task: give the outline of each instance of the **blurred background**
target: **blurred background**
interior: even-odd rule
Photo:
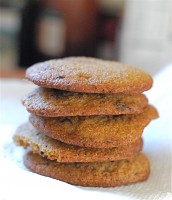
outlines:
[[[21,69],[21,70],[35,63],[49,59],[71,56],[90,56],[119,61],[140,67],[153,75],[159,71],[164,66],[172,61],[172,0],[0,0],[0,64],[1,72],[8,71],[14,72]]]

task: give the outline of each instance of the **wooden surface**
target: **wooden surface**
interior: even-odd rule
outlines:
[[[0,73],[0,78],[24,78],[25,76],[25,69],[20,69],[19,68],[10,70],[9,69],[7,70],[1,70]]]

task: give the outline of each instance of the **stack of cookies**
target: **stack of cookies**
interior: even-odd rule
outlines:
[[[146,156],[141,152],[143,143],[141,137],[144,129],[152,119],[158,118],[158,114],[155,108],[148,104],[147,98],[141,93],[152,87],[152,78],[146,73],[137,68],[112,61],[107,61],[94,58],[78,57],[67,58],[52,60],[36,64],[27,69],[26,74],[27,79],[40,86],[22,99],[23,104],[30,113],[29,122],[20,126],[17,130],[14,139],[15,144],[25,148],[30,147],[31,151],[26,154],[24,158],[24,163],[27,168],[34,172],[73,184],[85,186],[99,186],[106,187],[115,186],[132,183],[145,180],[148,178],[150,170],[149,162]]]

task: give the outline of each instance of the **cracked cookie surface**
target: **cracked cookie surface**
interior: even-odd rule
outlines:
[[[131,94],[133,95],[125,94],[100,94],[78,93],[74,93],[60,90],[43,88],[42,87],[38,87],[23,98],[22,102],[28,111],[36,115],[51,117],[64,116],[76,116],[99,115],[109,115],[130,114],[141,113],[148,104],[146,97],[142,94]]]
[[[30,152],[25,155],[24,159],[24,163],[27,168],[36,173],[49,177],[66,182],[71,184],[83,186],[105,187],[109,187],[123,185],[137,182],[146,180],[148,178],[150,171],[150,166],[149,162],[147,158],[143,153],[139,153],[134,157],[130,159],[125,160],[106,162],[96,163],[57,163],[59,162],[49,160],[31,152]]]
[[[125,93],[129,94],[136,93],[141,93],[146,90],[150,89],[152,86],[152,79],[150,75],[143,71],[139,69],[129,65],[120,63],[119,62],[103,60],[95,58],[85,57],[69,57],[61,59],[51,60],[35,64],[27,69],[26,73],[26,77],[34,83],[40,86],[44,87],[53,88],[75,92],[96,93]]]
[[[156,110],[153,106],[148,106],[143,113],[134,115],[121,115],[115,116],[117,115],[109,116],[91,116],[69,117],[60,117],[52,118],[42,117],[34,115],[30,115],[30,121],[32,125],[45,134],[53,138],[61,141],[65,143],[86,147],[101,148],[110,148],[119,146],[126,145],[135,141],[140,138],[144,129],[149,122],[153,119],[158,117],[158,114]]]
[[[55,160],[59,162],[99,162],[119,160],[126,159],[132,157],[138,153],[142,148],[142,140],[139,138],[136,142],[123,146],[116,148],[105,149],[87,148],[66,144],[51,138],[43,134],[39,131],[34,128],[31,124],[27,123],[22,125],[17,129],[15,136],[14,134],[14,141],[16,145],[23,146],[24,148],[31,147],[32,151],[39,154],[44,157],[46,157],[51,160]]]

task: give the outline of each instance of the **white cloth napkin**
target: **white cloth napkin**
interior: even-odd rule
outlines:
[[[43,199],[73,199],[77,200],[82,199],[97,199],[101,200],[118,199],[133,199],[147,200],[172,199],[172,64],[166,67],[158,74],[154,78],[154,85],[152,89],[146,93],[151,104],[155,105],[159,112],[159,119],[152,121],[147,128],[146,126],[143,136],[144,140],[144,147],[143,151],[148,156],[151,163],[151,173],[149,178],[147,181],[130,185],[117,187],[105,188],[95,188],[74,186],[63,182],[39,175],[31,172],[25,168],[22,162],[22,157],[25,151],[22,147],[16,147],[12,141],[12,137],[18,125],[28,120],[28,114],[20,102],[22,96],[32,90],[36,86],[24,80],[8,79],[1,79],[0,82],[1,89],[0,106],[0,199],[7,200],[16,199],[18,200]]]

